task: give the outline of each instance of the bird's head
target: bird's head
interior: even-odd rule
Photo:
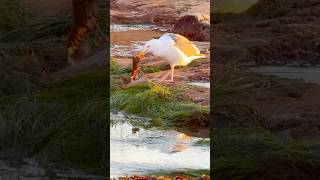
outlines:
[[[143,48],[142,52],[145,54],[152,54],[156,45],[157,41],[157,39],[153,39],[148,41],[147,41]]]

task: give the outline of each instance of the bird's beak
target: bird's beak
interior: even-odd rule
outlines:
[[[145,56],[145,52],[144,51],[140,51],[136,56],[140,58],[141,59]]]

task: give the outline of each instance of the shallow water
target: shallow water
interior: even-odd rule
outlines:
[[[210,88],[210,82],[190,82],[192,83],[188,83],[188,84],[199,87]]]
[[[111,24],[110,27],[110,32],[121,32],[125,31],[142,30],[156,30],[163,31],[163,32],[167,31],[167,29],[163,27],[161,27],[151,24]]]
[[[284,78],[293,79],[301,79],[307,82],[315,83],[320,84],[320,67],[306,67],[288,66],[258,66],[260,67],[249,68],[255,72],[261,73],[263,74],[272,75]]]
[[[193,169],[205,169],[209,170],[210,164],[210,149],[209,145],[197,145],[197,142],[204,139],[209,140],[208,138],[204,138],[190,137],[174,130],[149,129],[145,129],[140,126],[133,126],[129,119],[125,117],[121,113],[112,114],[111,116],[113,122],[117,122],[111,125],[111,134],[110,132],[111,139],[110,154],[111,158],[110,169],[110,174],[112,177],[116,177],[128,175],[139,175],[148,174],[159,171],[183,171]]]
[[[132,41],[129,46],[124,45],[112,44],[110,48],[111,56],[112,57],[131,57],[136,53],[142,50],[143,46],[145,42],[146,41]]]
[[[115,44],[111,44],[110,49],[111,57],[131,57],[136,53],[142,49],[145,42],[146,41],[132,41],[131,40],[130,45],[123,45]],[[152,24],[111,24],[110,27],[110,31],[113,32],[122,32],[126,31],[143,30],[158,30],[164,32],[168,31],[167,30],[166,28],[157,26]]]

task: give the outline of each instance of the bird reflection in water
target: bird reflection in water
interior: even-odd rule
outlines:
[[[189,142],[191,141],[191,137],[183,133],[179,133],[178,135],[177,133],[176,140],[178,143],[172,146],[172,150],[171,151],[172,153],[181,152],[187,149],[189,147],[185,144],[181,144],[184,143]]]

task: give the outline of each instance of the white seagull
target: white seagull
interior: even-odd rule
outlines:
[[[184,66],[188,65],[192,60],[205,57],[205,55],[201,54],[200,55],[200,51],[193,43],[183,36],[178,34],[171,33],[167,33],[163,35],[158,39],[154,39],[147,41],[142,51],[143,54],[151,54],[157,57],[160,57],[164,59],[170,64],[171,70],[171,78],[170,82],[174,81],[173,77],[174,75],[174,69],[176,65]],[[160,82],[164,81],[170,73],[170,70],[168,73],[163,76],[160,80]]]

